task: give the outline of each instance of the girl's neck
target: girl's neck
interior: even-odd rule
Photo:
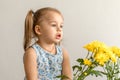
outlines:
[[[56,52],[56,48],[54,43],[51,43],[53,44],[43,42],[37,41],[37,45],[38,43],[43,49],[52,54],[55,54]]]

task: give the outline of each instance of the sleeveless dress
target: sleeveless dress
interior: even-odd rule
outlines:
[[[56,54],[55,55],[51,54],[45,50],[39,45],[36,43],[33,45],[32,44],[32,48],[36,51],[37,58],[37,62],[38,76],[38,80],[62,80],[59,78],[57,78],[55,77],[61,75],[62,67],[63,56],[62,52],[62,48],[60,46],[56,45]]]

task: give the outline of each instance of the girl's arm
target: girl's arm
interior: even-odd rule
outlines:
[[[70,78],[71,79],[67,79],[67,80],[72,80],[72,75],[70,63],[69,56],[66,50],[64,48],[63,51],[63,60],[62,69],[63,67],[62,71],[62,75],[64,75]],[[66,80],[66,79],[65,79],[65,80]]]
[[[27,80],[39,80],[37,78],[38,72],[37,71],[37,67],[36,56],[35,52],[33,48],[29,48],[28,51],[27,49],[24,55],[24,65],[25,73]]]

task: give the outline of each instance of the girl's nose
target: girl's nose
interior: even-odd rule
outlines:
[[[62,31],[62,28],[61,27],[57,27],[57,31]]]

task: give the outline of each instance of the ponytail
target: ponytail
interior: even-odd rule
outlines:
[[[27,15],[25,19],[25,27],[24,31],[25,29],[24,34],[24,50],[26,50],[30,45],[32,40],[33,32],[33,12],[34,11],[30,10]]]

